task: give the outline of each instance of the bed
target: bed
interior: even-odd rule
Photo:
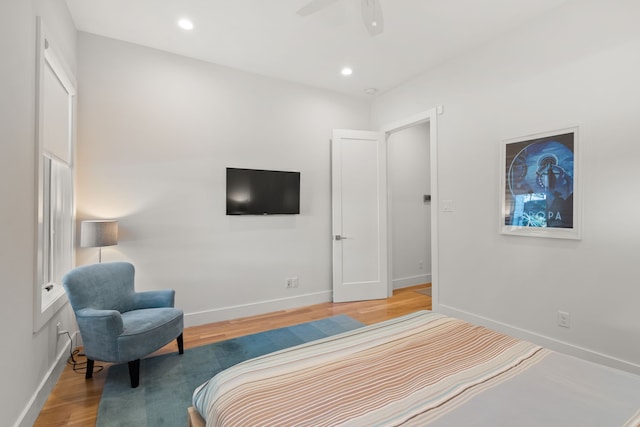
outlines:
[[[359,426],[468,426],[640,426],[640,376],[548,350],[540,346],[453,318],[427,311],[412,314],[273,353],[241,363],[221,372],[195,390],[189,416],[191,426],[285,426],[325,426],[336,425]]]

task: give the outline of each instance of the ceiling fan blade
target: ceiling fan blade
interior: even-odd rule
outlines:
[[[364,23],[366,28],[370,35],[375,36],[383,32],[384,26],[382,11],[379,0],[362,0],[362,14]]]
[[[311,0],[308,4],[304,6],[297,11],[297,14],[301,16],[306,16],[317,12],[338,1],[339,0]]]

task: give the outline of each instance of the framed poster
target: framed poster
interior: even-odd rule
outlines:
[[[500,189],[501,199],[500,222],[500,232],[504,234],[526,236],[572,239],[580,239],[580,223],[578,173],[577,151],[578,145],[578,128],[570,128],[502,141],[501,147],[501,180]]]

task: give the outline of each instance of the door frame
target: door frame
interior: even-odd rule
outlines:
[[[438,146],[437,135],[437,116],[443,113],[443,106],[438,106],[432,109],[418,113],[401,120],[382,126],[381,130],[385,135],[388,150],[388,140],[391,135],[402,130],[424,123],[429,123],[430,151],[431,213],[431,247],[432,291],[432,309],[436,311],[439,299],[438,279],[439,269],[438,256],[439,252],[439,208],[438,163],[437,150]],[[393,251],[392,244],[392,229],[391,202],[391,186],[387,182],[387,268],[388,296],[393,295],[392,270]]]

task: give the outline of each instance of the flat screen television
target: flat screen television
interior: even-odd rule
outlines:
[[[226,168],[226,215],[259,215],[300,214],[300,172],[248,169]]]

